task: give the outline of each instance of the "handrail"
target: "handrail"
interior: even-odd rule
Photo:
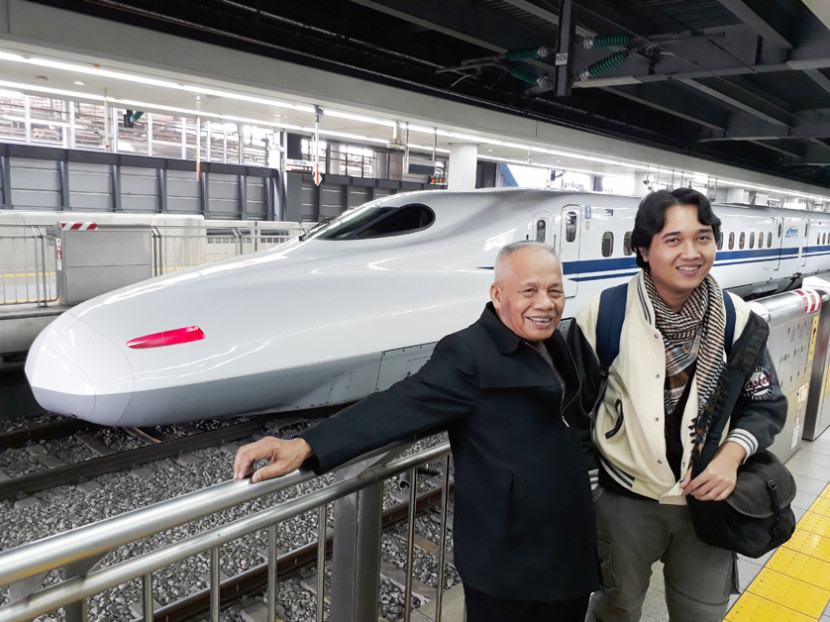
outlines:
[[[424,451],[386,463],[376,463],[357,475],[206,532],[110,567],[48,587],[20,601],[0,607],[0,622],[14,622],[23,621],[111,588],[135,578],[141,578],[158,569],[265,528],[336,500],[382,480],[449,455],[450,448],[447,442]],[[267,494],[271,494],[313,478],[315,474],[306,470],[299,470],[282,477],[251,485],[249,481],[230,481],[47,538],[0,553],[0,585],[11,583],[86,558],[90,558],[115,547]]]
[[[140,508],[32,542],[0,553],[0,587],[76,561],[106,552],[125,544],[215,513],[264,495],[281,491],[314,478],[315,474],[311,470],[300,469],[282,477],[264,481],[252,487],[248,482],[229,481]],[[364,459],[382,454],[389,450],[389,446],[360,456]]]

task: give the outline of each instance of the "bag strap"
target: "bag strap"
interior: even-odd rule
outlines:
[[[617,286],[603,290],[600,297],[596,330],[596,348],[602,372],[607,372],[611,364],[619,353],[620,343],[620,334],[625,315],[628,283],[624,283]],[[727,357],[730,353],[733,341],[736,321],[736,313],[733,301],[727,291],[722,291],[726,318],[726,325],[724,343],[724,347]]]
[[[722,291],[724,301],[726,325],[724,344],[724,349],[728,358],[731,350],[734,339],[734,334],[736,322],[736,313],[734,305],[730,295],[726,291]]]
[[[628,283],[624,283],[617,286],[603,290],[600,297],[596,330],[596,348],[602,372],[606,375],[611,364],[619,353],[621,328],[624,321]]]
[[[729,414],[721,411],[721,416],[715,421],[707,434],[707,438],[701,451],[699,464],[701,469],[705,468],[714,456],[719,446],[722,433],[729,418]],[[723,291],[724,302],[726,317],[726,325],[724,341],[724,349],[728,357],[730,355],[734,336],[736,320],[736,314],[734,303],[727,292]]]

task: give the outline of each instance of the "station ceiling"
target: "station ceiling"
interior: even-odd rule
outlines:
[[[347,76],[716,161],[830,188],[830,2],[826,0],[572,0],[314,0],[269,2],[261,0],[38,0],[38,3],[262,55]]]

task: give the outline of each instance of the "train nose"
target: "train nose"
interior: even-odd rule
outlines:
[[[134,391],[134,375],[128,361],[115,345],[100,333],[76,318],[64,314],[40,333],[32,346],[25,367],[25,372],[35,398],[44,409],[55,413],[73,416],[104,425],[117,425],[130,402]]]

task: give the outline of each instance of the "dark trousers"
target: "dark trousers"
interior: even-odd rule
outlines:
[[[588,594],[582,597],[565,601],[525,601],[491,596],[470,587],[465,584],[464,589],[466,608],[466,622],[584,622],[589,598]]]

